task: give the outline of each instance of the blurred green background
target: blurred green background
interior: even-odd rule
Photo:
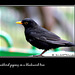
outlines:
[[[22,25],[20,25],[16,24],[16,21],[20,21],[24,19],[25,18],[30,18],[34,19],[37,23],[48,30],[53,32],[62,38],[62,39],[67,40],[74,43],[75,42],[74,38],[75,40],[74,35],[74,6],[0,6],[0,31],[3,31],[10,35],[12,39],[14,44],[13,43],[13,47],[18,48],[31,48],[31,44],[30,44],[26,41],[24,33],[24,29]],[[0,46],[3,47],[7,47],[7,45],[4,39],[0,37]],[[74,51],[74,48],[70,48],[66,47],[67,48],[62,47],[64,48],[60,48],[63,50]]]

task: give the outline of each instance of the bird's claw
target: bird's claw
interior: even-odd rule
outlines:
[[[33,57],[44,57],[41,55],[33,55]]]

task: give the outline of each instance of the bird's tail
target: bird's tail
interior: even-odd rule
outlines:
[[[74,44],[71,42],[64,40],[60,40],[59,42],[62,47],[70,47],[75,46],[75,44]]]
[[[75,46],[75,44],[74,44],[71,42],[65,41],[67,40],[62,40],[64,44],[63,46],[68,47]]]
[[[74,44],[70,42],[64,44],[66,45],[64,46],[68,47],[75,46],[75,44]]]

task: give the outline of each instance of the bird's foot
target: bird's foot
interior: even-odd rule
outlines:
[[[33,55],[33,57],[44,57],[41,55]]]

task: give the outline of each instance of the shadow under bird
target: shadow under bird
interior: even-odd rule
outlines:
[[[24,33],[25,31],[26,40],[32,45],[40,49],[44,49],[44,51],[39,55],[37,56],[42,56],[42,54],[46,52],[46,51],[50,49],[54,49],[60,47],[68,47],[75,46],[73,43],[67,41],[60,38],[60,37],[53,33],[43,28],[36,23],[33,19],[29,18],[25,18],[24,20],[16,22],[18,24],[22,24],[24,27],[25,29]]]

